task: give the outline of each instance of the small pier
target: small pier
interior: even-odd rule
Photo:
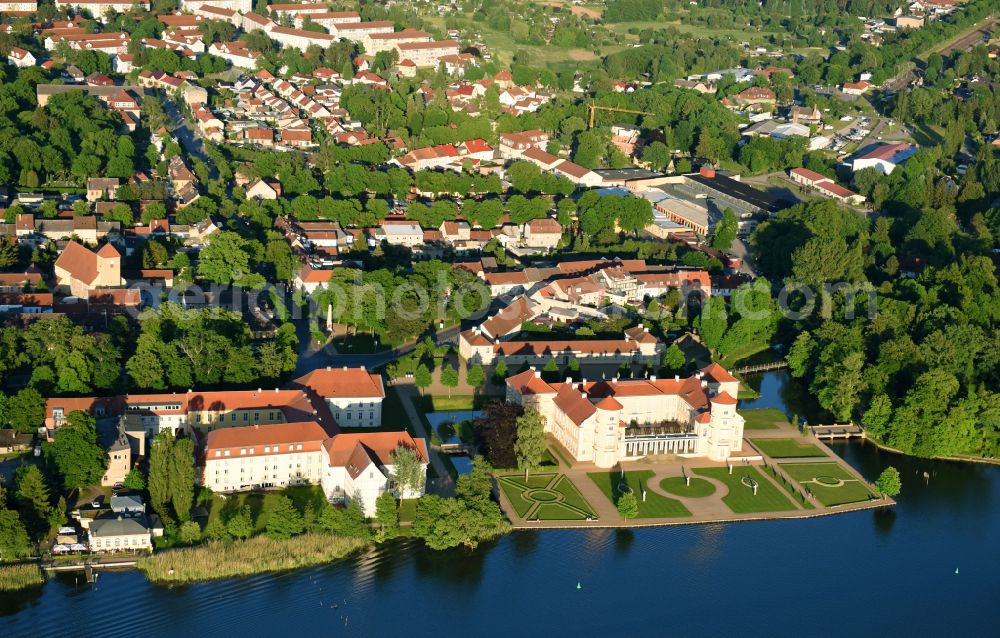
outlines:
[[[765,363],[735,368],[732,373],[742,375],[751,374],[786,368],[788,367],[787,361],[783,360],[782,360]]]
[[[840,425],[841,424],[824,425],[812,425],[808,426],[810,432],[817,438],[823,440],[828,440],[858,438],[863,438],[864,434],[863,430],[860,426],[851,423]]]
[[[468,455],[471,456],[473,451],[472,446],[461,443],[445,443],[440,445],[440,452],[444,454],[458,456]]]

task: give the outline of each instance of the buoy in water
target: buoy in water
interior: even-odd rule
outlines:
[[[959,575],[959,568],[956,568],[955,573],[955,575]]]
[[[576,588],[577,590],[581,590],[582,588],[581,584],[582,583],[578,582]]]

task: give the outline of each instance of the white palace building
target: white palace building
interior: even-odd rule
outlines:
[[[714,461],[723,461],[742,449],[744,419],[736,411],[739,382],[721,366],[713,364],[687,378],[659,379],[641,379],[547,383],[536,370],[530,369],[507,379],[507,400],[538,411],[546,420],[546,432],[551,433],[578,461],[593,462],[597,467],[609,468],[621,461],[635,460],[653,454],[676,454],[683,457],[706,457]]]

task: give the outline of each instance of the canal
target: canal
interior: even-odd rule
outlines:
[[[871,480],[889,463],[900,468],[905,485],[896,508],[812,519],[623,530],[523,531],[472,551],[433,552],[410,540],[394,542],[336,564],[288,573],[168,588],[151,585],[138,572],[104,573],[95,585],[79,584],[72,575],[60,577],[33,591],[0,595],[0,636],[262,636],[285,635],[410,636],[462,634],[496,636],[727,634],[782,636],[996,635],[996,605],[1000,598],[1000,467],[936,462],[893,456],[856,441],[831,446]],[[774,372],[760,379],[762,397],[745,405],[782,407],[808,417],[808,401],[801,402],[786,372]]]

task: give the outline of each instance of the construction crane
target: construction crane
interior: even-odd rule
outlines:
[[[600,110],[610,112],[617,112],[642,115],[654,115],[653,113],[636,110],[627,109],[615,107],[599,106],[592,102],[588,105],[589,111],[589,120],[588,129],[592,129],[594,126],[596,110]]]

